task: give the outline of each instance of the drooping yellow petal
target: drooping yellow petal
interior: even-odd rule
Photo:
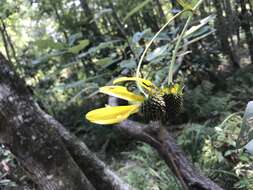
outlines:
[[[139,111],[139,106],[141,105],[130,105],[126,106],[110,106],[98,109],[93,110],[87,113],[86,115],[86,119],[93,123],[100,124],[105,124],[103,125],[109,124],[113,124],[118,123],[128,118],[130,115],[135,113]]]
[[[137,95],[127,90],[127,88],[122,86],[104,86],[106,87],[102,87],[98,90],[102,93],[108,94],[108,95],[123,99],[128,101],[137,102],[142,102],[144,101],[144,97],[139,95]]]
[[[114,80],[113,83],[114,84],[115,84],[120,82],[131,81],[139,82],[141,86],[145,88],[146,90],[150,91],[157,88],[151,81],[144,79],[136,77],[121,77],[119,78]]]

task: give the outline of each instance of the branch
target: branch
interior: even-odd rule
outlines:
[[[185,189],[196,190],[223,190],[218,185],[208,178],[201,174],[201,172],[196,169],[193,165],[187,158],[185,154],[166,129],[160,126],[156,123],[150,123],[149,125],[145,125],[140,123],[128,120],[126,120],[116,125],[117,129],[121,131],[127,135],[132,137],[139,141],[145,142],[157,150],[161,158],[163,158],[168,166],[177,177],[182,184],[182,185],[186,184]],[[110,97],[109,100],[109,105],[116,105],[116,98]]]

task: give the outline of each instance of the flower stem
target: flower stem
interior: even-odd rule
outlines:
[[[169,65],[168,81],[168,85],[172,84],[173,82],[173,68],[176,61],[177,54],[179,49],[180,44],[186,31],[189,24],[190,24],[191,20],[193,17],[194,13],[196,10],[201,4],[204,0],[199,0],[196,5],[195,5],[191,11],[190,15],[189,15],[182,31],[178,38],[177,43],[176,41],[175,49],[174,49],[172,57],[170,67]]]
[[[136,72],[136,78],[140,78],[140,73],[141,65],[145,56],[145,55],[147,52],[147,51],[153,42],[162,31],[176,18],[182,14],[184,12],[188,10],[184,10],[176,14],[172,17],[170,18],[166,24],[164,24],[162,28],[158,31],[147,45],[141,56],[140,60],[139,60]],[[147,98],[147,95],[142,88],[138,80],[137,81],[137,86],[141,93],[142,92]]]
[[[204,0],[199,0],[193,8],[192,10],[193,12],[196,11],[197,8],[202,4]]]
[[[173,81],[173,68],[176,61],[177,53],[179,49],[179,46],[185,33],[188,26],[193,16],[193,13],[191,13],[189,17],[188,17],[184,27],[180,35],[179,36],[174,49],[171,61],[169,68],[168,81],[168,85],[170,85]]]

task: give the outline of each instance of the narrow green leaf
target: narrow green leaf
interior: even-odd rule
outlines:
[[[203,26],[207,25],[210,21],[214,20],[215,16],[213,15],[211,15],[199,21],[200,23],[200,24],[193,26],[189,29],[187,30],[184,36],[184,38],[187,37],[191,36],[193,34],[202,28],[203,28]]]
[[[124,17],[123,22],[124,22],[133,15],[139,11],[144,7],[150,2],[152,1],[150,0],[146,0],[144,1],[137,6],[133,9]]]
[[[54,41],[53,38],[49,37],[50,38],[36,40],[34,43],[34,45],[38,47],[41,50],[50,48],[51,49],[62,49],[64,48],[64,44],[57,42]]]
[[[184,10],[192,10],[193,8],[192,4],[188,2],[186,1],[188,0],[177,0],[178,4],[183,7]]]
[[[89,45],[90,41],[86,39],[84,40],[79,41],[79,44],[72,47],[68,49],[68,52],[75,54],[77,54],[83,49]]]
[[[97,65],[104,65],[109,64],[114,61],[113,60],[111,57],[105,57],[107,58],[103,58],[95,61],[94,63]]]

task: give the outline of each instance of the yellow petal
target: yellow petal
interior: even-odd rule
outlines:
[[[106,87],[102,87],[99,89],[101,93],[104,93],[109,95],[112,96],[123,99],[128,101],[137,102],[142,102],[144,101],[144,97],[139,95],[137,95],[127,90],[127,88],[122,86],[104,86]]]
[[[109,124],[113,124],[118,123],[128,118],[130,115],[135,113],[139,111],[139,105],[130,105],[126,106],[114,106],[116,107],[110,106],[98,109],[93,110],[87,113],[86,115],[86,119],[93,123],[100,124],[105,124],[103,125]]]
[[[121,77],[119,78],[114,80],[113,83],[114,84],[121,82],[130,81],[135,81],[140,83],[142,87],[143,87],[149,91],[153,89],[158,88],[150,81],[145,79],[134,77]]]
[[[177,93],[179,89],[179,85],[177,84],[175,84],[175,85],[170,88],[172,89],[170,89],[172,94],[176,94]]]
[[[183,86],[179,84],[175,83],[177,84],[172,85],[168,87],[163,88],[163,92],[169,94],[182,94],[182,92]]]

